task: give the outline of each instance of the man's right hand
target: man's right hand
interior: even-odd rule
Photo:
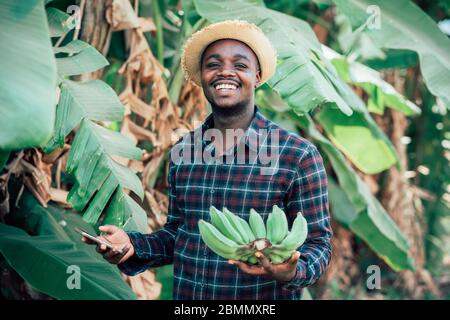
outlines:
[[[117,264],[125,262],[129,258],[134,255],[134,248],[131,242],[129,237],[125,231],[118,227],[111,225],[106,225],[99,227],[99,230],[108,234],[97,237],[110,243],[115,249],[108,249],[105,245],[97,243],[83,236],[82,241],[88,244],[95,245],[97,246],[96,249],[102,255],[104,259],[113,264]],[[122,253],[119,253],[120,249],[122,249]]]

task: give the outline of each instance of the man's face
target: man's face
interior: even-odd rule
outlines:
[[[253,102],[254,90],[261,80],[257,57],[249,47],[240,41],[229,39],[223,39],[215,42],[208,46],[203,55],[201,63],[201,73],[202,85],[205,96],[212,105],[223,108],[227,108],[240,106],[243,107]]]

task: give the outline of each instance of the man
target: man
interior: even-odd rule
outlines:
[[[123,254],[101,247],[96,248],[109,262],[117,264],[124,273],[134,275],[147,269],[174,263],[174,299],[301,299],[302,288],[312,284],[321,276],[329,262],[331,253],[330,239],[332,234],[328,210],[327,179],[321,156],[314,145],[305,139],[280,127],[264,117],[254,103],[254,90],[272,76],[276,67],[276,53],[262,31],[254,25],[241,21],[226,21],[211,25],[194,34],[185,45],[182,57],[182,64],[186,77],[201,86],[213,110],[202,125],[179,140],[172,149],[169,170],[169,209],[167,222],[163,229],[149,234],[134,232],[126,233],[118,227],[104,226],[99,229],[109,234],[102,237],[123,250]],[[252,265],[239,261],[226,260],[210,250],[201,239],[198,228],[199,219],[210,220],[209,211],[211,206],[221,209],[225,207],[247,220],[252,207],[266,219],[274,204],[285,210],[290,225],[298,212],[302,212],[308,223],[308,238],[287,262],[273,265],[268,258],[258,252],[258,265]],[[271,150],[271,156],[267,157],[267,149]]]

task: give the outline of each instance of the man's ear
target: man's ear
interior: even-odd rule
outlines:
[[[261,82],[261,71],[259,68],[256,73],[256,75],[255,79],[256,77],[255,81],[256,79],[255,83],[255,87],[258,87]]]

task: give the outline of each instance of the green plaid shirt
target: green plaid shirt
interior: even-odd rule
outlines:
[[[171,150],[171,157],[179,153],[192,159],[179,163],[171,158],[168,180],[169,184],[169,206],[168,219],[164,228],[149,235],[130,231],[129,235],[135,249],[135,255],[119,267],[125,274],[134,275],[147,269],[174,263],[173,299],[246,299],[250,300],[267,299],[301,299],[303,288],[312,284],[321,276],[330,261],[331,253],[330,239],[332,235],[329,216],[327,178],[322,158],[314,145],[305,139],[280,127],[275,123],[265,118],[256,106],[254,117],[243,138],[222,156],[202,161],[200,156],[206,152],[215,155],[214,144],[201,135],[208,129],[213,127],[212,113],[202,125],[178,141]],[[299,249],[301,256],[298,262],[296,276],[289,282],[280,282],[264,277],[245,274],[209,249],[201,239],[198,228],[199,219],[210,220],[209,209],[212,205],[220,209],[225,207],[247,220],[252,207],[265,219],[275,203],[286,212],[290,226],[300,210],[308,222],[308,236],[305,242]],[[250,157],[253,151],[259,154],[265,152],[273,156],[270,163]],[[238,161],[238,154],[245,155],[246,162]],[[224,158],[232,159],[231,163]]]

